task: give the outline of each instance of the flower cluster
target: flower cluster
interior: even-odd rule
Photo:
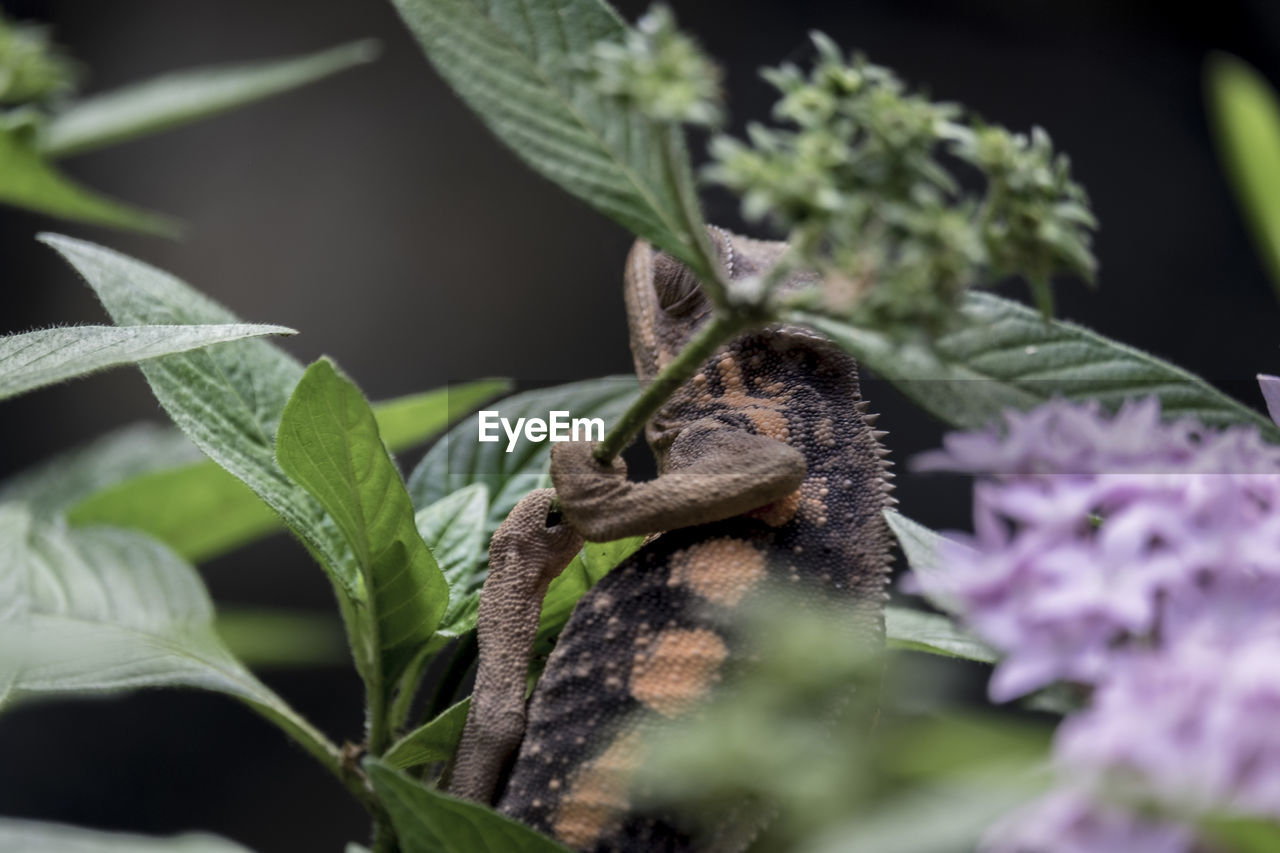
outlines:
[[[881,328],[905,328],[913,324],[939,325],[964,289],[988,277],[1023,274],[1035,286],[1040,303],[1048,309],[1048,278],[1059,271],[1092,277],[1095,264],[1089,248],[1093,221],[1082,189],[1070,179],[1067,159],[1054,154],[1046,134],[1038,129],[1029,137],[974,121],[962,121],[960,107],[912,93],[892,71],[856,57],[848,61],[830,39],[815,33],[818,60],[807,75],[791,64],[764,73],[781,94],[773,115],[790,128],[748,127],[749,144],[724,135],[712,140],[710,178],[742,195],[744,214],[751,219],[769,218],[786,232],[798,262],[833,280],[851,282],[858,317]],[[967,194],[947,164],[955,160],[966,163],[987,179],[983,196]]]
[[[669,7],[658,5],[642,16],[623,42],[603,41],[595,46],[589,62],[597,91],[627,103],[649,118],[657,121],[712,126],[719,125],[722,119],[720,72],[691,39],[678,30]]]
[[[1095,406],[1056,401],[1031,412],[1007,414],[1001,428],[949,436],[944,449],[918,459],[919,468],[975,472],[975,535],[946,549],[946,570],[915,581],[940,598],[955,602],[972,629],[1005,654],[989,687],[994,699],[1008,700],[1055,681],[1080,682],[1092,691],[1086,708],[1066,718],[1055,742],[1055,762],[1069,784],[992,829],[984,849],[994,853],[1091,850],[1188,851],[1196,848],[1195,822],[1225,813],[1280,820],[1280,447],[1263,442],[1254,428],[1209,429],[1191,420],[1162,422],[1156,400],[1128,403],[1112,416]]]
[[[974,491],[975,535],[947,550],[948,571],[935,580],[940,593],[959,601],[968,622],[989,642],[1006,653],[990,686],[993,698],[1002,702],[1059,680],[1098,684],[1119,645],[1156,645],[1212,612],[1244,608],[1254,614],[1280,602],[1280,447],[1265,443],[1253,428],[1207,429],[1192,421],[1162,422],[1157,400],[1126,404],[1114,417],[1104,415],[1096,404],[1077,405],[1058,400],[1027,413],[1009,413],[1002,428],[947,437],[944,450],[917,459],[918,469],[966,471],[984,476]]]
[[[0,105],[24,105],[48,100],[71,92],[74,84],[74,76],[71,64],[50,42],[46,31],[39,27],[12,24],[0,14]]]
[[[1096,783],[1118,785],[1114,770],[1121,769],[1141,784],[1134,797],[1148,797],[1182,812],[1203,815],[1216,811],[1280,818],[1280,613],[1273,609],[1261,620],[1204,621],[1168,640],[1160,651],[1118,654],[1114,673],[1097,688],[1088,708],[1066,720],[1060,730],[1056,750],[1059,761],[1082,777],[1108,770]]]

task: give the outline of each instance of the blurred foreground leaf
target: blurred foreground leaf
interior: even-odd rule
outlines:
[[[372,61],[378,54],[377,42],[364,40],[293,58],[233,65],[182,70],[76,101],[54,116],[40,136],[40,152],[54,159],[104,147],[192,122],[318,81],[334,73]]]
[[[1274,90],[1257,70],[1236,57],[1214,52],[1206,62],[1204,73],[1205,97],[1221,161],[1257,250],[1270,274],[1273,287],[1280,295],[1280,195],[1275,191],[1280,184],[1280,104]]]
[[[215,621],[217,633],[223,642],[243,664],[256,669],[275,667],[286,668],[310,666],[331,666],[344,664],[348,656],[341,624],[335,616],[325,613],[264,608],[220,608]]]
[[[0,124],[0,202],[65,219],[91,224],[109,226],[155,234],[174,236],[178,229],[173,220],[126,205],[84,188],[67,178],[45,161],[32,142],[30,133]]]
[[[231,841],[202,833],[192,833],[167,837],[155,837],[116,832],[99,831],[60,824],[0,817],[0,851],[7,853],[249,853],[248,849]]]

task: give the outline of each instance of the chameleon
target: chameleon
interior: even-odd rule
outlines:
[[[634,804],[631,779],[655,725],[687,716],[748,653],[733,629],[733,616],[752,593],[773,583],[849,601],[856,641],[881,645],[891,542],[882,511],[893,504],[891,462],[860,389],[856,361],[832,343],[802,327],[778,325],[740,335],[710,357],[646,424],[645,433],[659,466],[655,480],[632,482],[620,457],[607,466],[594,459],[592,442],[558,443],[551,450],[552,489],[536,490],[520,501],[494,535],[478,618],[479,661],[471,708],[447,785],[452,794],[496,805],[501,812],[579,851],[744,850],[762,827],[746,807],[710,828],[684,826],[678,816],[653,814]],[[643,239],[634,245],[626,262],[625,295],[633,358],[640,381],[652,381],[709,319],[713,308],[692,271]],[[576,605],[526,705],[528,672],[542,596],[586,540],[601,542],[639,535],[649,537],[641,548],[599,581]],[[780,259],[786,243],[754,240],[711,227],[709,234],[728,284],[762,273]],[[796,274],[781,287],[799,287],[811,281]]]

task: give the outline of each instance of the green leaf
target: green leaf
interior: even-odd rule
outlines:
[[[201,562],[280,529],[280,518],[241,482],[210,461],[187,464],[158,464],[138,469],[130,478],[123,477],[80,492],[68,515],[73,524],[99,523],[142,530],[165,542],[189,560]],[[397,451],[429,439],[475,406],[504,390],[510,384],[505,380],[482,380],[395,399],[373,406],[379,429],[389,449]]]
[[[383,440],[390,450],[397,452],[435,437],[460,418],[475,411],[481,404],[509,391],[512,385],[509,379],[493,378],[451,384],[445,387],[374,404],[374,411]]]
[[[379,51],[376,42],[365,40],[294,58],[228,66],[183,70],[75,102],[51,119],[39,143],[42,150],[48,157],[60,157],[108,146],[201,119],[312,83],[335,73],[373,60]]]
[[[390,816],[403,853],[451,853],[462,850],[472,853],[567,853],[567,849],[543,835],[485,806],[455,798],[437,791],[374,759],[368,759],[365,765],[374,789]]]
[[[124,833],[100,831],[60,824],[0,817],[0,850],[9,853],[110,853],[248,853],[248,849],[231,841],[202,833],[189,833],[167,837],[155,837]]]
[[[551,639],[558,635],[570,616],[578,600],[602,578],[641,547],[646,537],[636,536],[605,543],[586,543],[581,551],[559,576],[552,581],[544,598],[537,640],[543,647]]]
[[[255,492],[314,553],[345,600],[358,602],[363,595],[359,571],[342,535],[317,501],[285,475],[275,460],[275,433],[285,404],[302,374],[302,367],[282,350],[263,340],[247,340],[212,349],[170,356],[145,363],[140,367],[163,409],[203,452]],[[117,324],[228,323],[239,320],[232,313],[171,275],[105,248],[63,236],[44,235],[40,238],[60,253],[85,278]]]
[[[0,502],[22,502],[36,515],[58,514],[89,496],[129,479],[154,470],[192,464],[204,456],[179,430],[148,423],[137,423],[114,431],[84,445],[50,458],[0,483]]]
[[[1004,409],[1029,409],[1056,396],[1074,400],[1096,399],[1113,408],[1127,398],[1158,396],[1166,417],[1193,417],[1210,426],[1245,424],[1258,427],[1266,439],[1280,442],[1280,429],[1267,417],[1220,392],[1195,375],[1138,350],[1068,322],[1044,320],[1035,310],[987,293],[970,293],[961,306],[962,327],[939,337],[931,350],[918,345],[902,345],[874,330],[816,314],[791,311],[787,320],[808,325],[830,338],[931,413],[955,427],[978,428],[996,420]]]
[[[628,28],[602,0],[562,0],[556,3],[531,4],[518,0],[392,0],[438,72],[502,141],[536,171],[687,264],[704,279],[715,277],[716,268],[708,249],[681,130],[677,125],[654,122],[598,92],[583,70],[584,61],[601,41],[622,43]]]
[[[448,604],[448,583],[415,525],[412,504],[394,463],[383,444],[372,411],[360,390],[323,357],[307,369],[285,408],[276,442],[277,459],[285,472],[318,500],[335,522],[359,567],[367,606],[387,677],[393,679],[411,655],[431,639]]]
[[[1019,706],[1028,710],[1063,716],[1079,711],[1087,705],[1090,697],[1088,688],[1080,685],[1061,682],[1056,682],[1031,694],[1020,701]]]
[[[1280,848],[1280,825],[1273,821],[1257,818],[1231,817],[1212,818],[1204,822],[1203,828],[1207,836],[1215,842],[1211,849],[1228,853],[1273,853]]]
[[[168,544],[186,559],[201,562],[280,529],[280,517],[242,482],[212,462],[205,461],[178,467],[147,471],[89,495],[68,510],[68,519],[75,524],[105,524],[143,531]]]
[[[988,663],[996,662],[998,654],[966,630],[958,626],[949,616],[904,608],[888,607],[885,611],[887,644],[892,648],[918,651]],[[936,581],[944,571],[939,559],[939,550],[946,541],[941,535],[895,511],[886,510],[883,515],[902,548],[912,571],[921,577],[925,599],[938,608],[951,613],[958,612],[957,603],[948,597],[929,590],[930,581]],[[954,543],[948,543],[955,547],[964,547]]]
[[[319,503],[284,473],[275,461],[275,433],[286,404],[302,373],[300,364],[263,339],[249,339],[209,349],[169,356],[144,363],[140,367],[163,409],[201,450],[248,486],[279,515],[310,550],[334,584],[353,645],[353,657],[367,685],[378,677],[360,620],[366,601],[361,569],[338,526]],[[118,325],[237,322],[237,318],[219,304],[162,271],[93,244],[54,235],[43,235],[41,239],[57,250],[85,278]],[[307,729],[303,723],[276,715],[271,718],[331,767],[340,766],[322,735]]]
[[[958,603],[952,599],[931,589],[941,584],[941,579],[944,572],[940,559],[940,549],[945,543],[950,547],[965,548],[957,542],[950,542],[936,532],[893,510],[885,510],[883,515],[902,548],[910,568],[922,581],[923,597],[936,607],[951,614],[959,611]]]
[[[887,607],[885,611],[886,643],[889,648],[916,651],[986,663],[994,663],[998,658],[997,653],[968,632],[957,626],[948,616],[898,607]]]
[[[313,747],[328,742],[233,657],[214,631],[212,605],[196,571],[160,543],[131,531],[100,527],[72,529],[62,524],[36,521],[20,504],[0,505],[0,591],[4,596],[0,614],[0,690],[5,705],[26,697],[48,694],[95,693],[164,686],[187,686],[221,692],[237,697],[292,734],[302,733]]]
[[[490,536],[518,501],[531,490],[549,485],[550,442],[532,443],[521,438],[512,453],[505,452],[506,440],[482,443],[478,441],[478,416],[472,416],[451,429],[426,455],[409,477],[409,489],[415,506],[424,507],[472,483],[483,483],[489,488],[490,500],[485,535]],[[514,424],[519,417],[547,417],[551,410],[568,410],[574,418],[601,417],[608,432],[638,393],[635,377],[606,377],[524,392],[499,400],[491,407]]]
[[[297,334],[294,330],[281,326],[250,324],[226,324],[220,325],[146,326],[89,326],[54,328],[0,337],[0,401],[36,389],[110,368],[226,342],[261,336]]]
[[[473,626],[483,574],[479,571],[486,553],[485,525],[489,501],[488,488],[482,483],[475,483],[443,498],[418,512],[415,518],[417,529],[439,564],[449,586],[449,604],[442,621],[442,633],[456,636]]]
[[[1280,106],[1274,90],[1256,69],[1234,56],[1215,52],[1205,64],[1205,96],[1220,157],[1259,254],[1269,270],[1273,287],[1280,293],[1280,199],[1273,189],[1280,184]]]
[[[46,162],[32,144],[27,133],[0,125],[0,204],[7,204],[64,219],[170,236],[177,234],[177,225],[173,220],[128,206],[82,187],[65,177]]]
[[[485,544],[518,501],[531,490],[549,485],[550,442],[532,443],[522,438],[511,453],[505,453],[506,437],[495,443],[478,442],[478,416],[472,416],[449,431],[427,454],[409,477],[409,489],[416,506],[428,506],[472,484],[487,485],[489,501],[482,540]],[[520,417],[547,417],[550,411],[569,411],[573,417],[602,417],[607,432],[617,421],[638,392],[635,378],[627,376],[602,378],[524,392],[499,400],[491,407],[513,423]],[[580,554],[552,584],[545,601],[539,636],[543,645],[558,633],[577,599],[616,562],[604,568],[597,562],[587,566]],[[475,588],[483,579],[483,565],[472,575],[472,592],[456,610],[451,607],[447,633],[454,637],[474,628],[479,596]]]
[[[5,588],[18,588],[17,606],[1,628],[22,634],[10,636],[22,653],[5,655],[3,665],[16,668],[16,689],[10,699],[41,692],[103,691],[165,685],[198,686],[239,695],[257,692],[243,684],[253,681],[219,642],[212,628],[213,608],[196,574],[163,546],[139,534],[107,528],[68,529],[56,524],[21,521],[23,508],[10,504],[0,509],[7,557],[0,566]]]
[[[1009,775],[1029,774],[1033,781],[1045,782],[1036,775],[1045,775],[1053,738],[1053,727],[1042,720],[1026,716],[1017,717],[970,711],[948,704],[945,713],[927,711],[917,716],[907,710],[898,721],[876,734],[882,770],[903,782],[936,782],[942,777],[976,772],[991,773],[997,766]],[[900,703],[896,709],[905,711]]]
[[[341,624],[331,613],[262,608],[223,608],[218,612],[215,623],[218,635],[238,660],[252,668],[286,668],[341,665],[347,658],[347,650]]]
[[[382,761],[390,768],[401,770],[432,763],[447,761],[453,756],[461,737],[471,700],[465,699],[442,712],[432,720],[407,734],[393,745],[382,757]]]

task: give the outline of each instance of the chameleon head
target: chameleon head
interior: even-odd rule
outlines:
[[[637,240],[626,262],[625,292],[632,351],[637,374],[642,382],[653,379],[681,350],[711,315],[712,306],[703,292],[697,276],[684,264],[645,241]],[[707,229],[725,279],[731,282],[761,273],[776,263],[788,246],[782,242],[756,240],[736,235],[715,226]]]
[[[717,372],[704,369],[670,398],[648,423],[645,432],[663,470],[667,449],[687,424],[736,406],[754,409],[747,386],[755,386],[757,380],[776,381],[777,359],[736,361],[745,348],[758,353],[762,348],[777,354],[790,350],[802,350],[852,376],[855,370],[850,358],[816,333],[797,326],[777,325],[747,333],[726,345],[725,351],[713,357],[719,366]],[[628,258],[625,279],[625,292],[633,356],[637,375],[643,384],[652,380],[678,355],[712,316],[713,307],[695,274],[681,262],[644,241],[637,241]],[[723,278],[732,290],[736,282],[765,273],[777,263],[788,247],[784,242],[749,239],[712,226],[708,235],[717,255]],[[780,291],[812,286],[817,276],[800,271],[779,284]]]

